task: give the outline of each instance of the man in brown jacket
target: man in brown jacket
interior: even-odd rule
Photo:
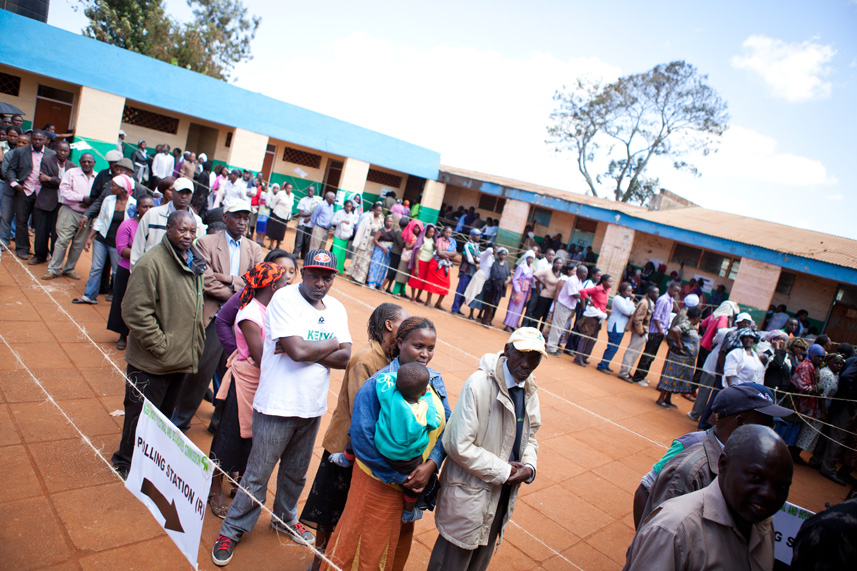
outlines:
[[[659,298],[659,290],[656,286],[652,285],[647,288],[646,294],[638,304],[625,329],[631,332],[631,338],[622,360],[622,365],[618,377],[627,382],[633,382],[629,376],[630,371],[645,346],[648,336],[647,334],[652,316],[655,301]]]
[[[235,201],[225,206],[223,217],[227,231],[204,236],[197,241],[196,248],[208,264],[204,277],[204,304],[202,322],[205,332],[205,344],[198,371],[186,375],[171,421],[182,430],[189,428],[191,419],[202,401],[214,373],[224,356],[222,347],[216,333],[214,318],[222,305],[236,292],[241,291],[245,284],[242,277],[249,269],[262,262],[264,257],[260,245],[244,237],[249,220],[250,212],[249,202]]]

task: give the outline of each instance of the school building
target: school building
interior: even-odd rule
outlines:
[[[313,183],[317,188],[360,192],[369,203],[393,189],[398,196],[421,204],[419,219],[435,223],[442,204],[476,206],[482,217],[500,218],[499,242],[516,249],[526,225],[531,223],[537,236],[561,234],[565,244],[590,245],[599,253],[598,266],[614,276],[621,276],[628,263],[640,268],[648,262],[667,265],[667,275],[684,264],[683,278],[703,277],[710,286],[725,285],[730,297],[752,312],[760,324],[769,305],[785,304],[791,314],[806,308],[812,324],[835,340],[857,343],[857,241],[705,209],[663,190],[649,209],[441,165],[438,152],[277,100],[184,69],[0,10],[0,99],[25,111],[25,126],[55,123],[58,134],[73,129],[76,141],[84,141],[95,150],[101,169],[105,152],[116,147],[119,129],[126,133],[125,154],[130,156],[139,140],[205,153],[215,163],[262,173],[270,182],[293,182],[297,198]]]

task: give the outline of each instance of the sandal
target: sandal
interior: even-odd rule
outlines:
[[[116,342],[115,346],[117,350],[125,350],[127,346],[127,341],[124,339],[120,339]]]
[[[212,514],[220,519],[225,519],[229,508],[228,504],[226,504],[222,494],[210,493],[208,499],[208,504],[211,509]],[[220,503],[216,506],[212,501],[213,498],[218,498]]]

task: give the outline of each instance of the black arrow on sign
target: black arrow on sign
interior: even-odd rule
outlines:
[[[183,533],[184,531],[181,525],[178,513],[174,501],[168,503],[166,498],[155,486],[150,480],[144,478],[141,487],[141,493],[149,497],[155,504],[165,519],[164,527],[166,529]]]

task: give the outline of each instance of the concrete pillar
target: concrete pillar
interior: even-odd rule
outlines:
[[[245,130],[240,128],[236,128],[233,133],[228,155],[225,162],[231,168],[235,168],[251,170],[257,172],[262,169],[268,142],[268,136]]]
[[[74,161],[84,152],[91,152],[96,160],[95,170],[100,170],[108,166],[104,156],[108,151],[116,149],[118,137],[125,105],[126,98],[87,87],[81,86],[76,108],[74,124],[75,130],[75,141],[82,143],[77,145],[72,157]],[[92,149],[80,148],[86,146]]]
[[[501,215],[497,237],[497,244],[508,247],[513,252],[517,249],[521,241],[524,229],[528,222],[530,207],[530,203],[515,200],[507,199]]]
[[[741,305],[743,309],[749,311],[757,325],[761,325],[774,294],[780,275],[781,267],[746,258],[743,258],[731,290],[729,298]]]
[[[426,180],[420,204],[420,209],[418,219],[427,223],[436,223],[439,217],[440,209],[444,199],[446,187],[446,183],[442,183],[434,180]]]
[[[636,232],[632,229],[612,224],[607,224],[600,246],[597,265],[604,273],[613,276],[614,284],[612,290],[617,291],[624,271],[628,263]]]
[[[346,158],[344,162],[340,178],[339,189],[348,192],[358,193],[362,194],[365,188],[370,164],[360,160],[352,158]]]

